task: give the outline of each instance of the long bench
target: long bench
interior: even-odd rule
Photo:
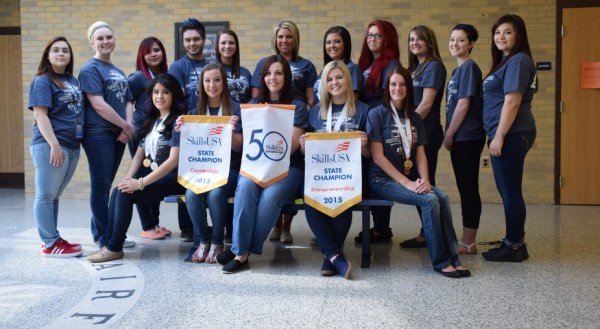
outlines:
[[[371,257],[370,234],[367,233],[370,231],[370,213],[371,207],[384,206],[393,206],[393,201],[378,199],[365,199],[351,208],[352,211],[358,211],[362,212],[362,235],[362,251],[361,268],[369,268],[370,266]],[[172,195],[165,197],[164,201],[167,203],[183,203],[183,195]],[[285,206],[285,207],[299,210],[304,210],[304,204],[302,199],[296,199],[294,203]],[[233,200],[228,200],[228,202],[233,203]]]

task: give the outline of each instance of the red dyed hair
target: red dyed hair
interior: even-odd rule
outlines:
[[[161,50],[163,54],[163,60],[159,66],[160,72],[154,72],[156,76],[163,73],[167,73],[168,68],[167,59],[167,54],[163,44],[158,38],[154,37],[148,37],[143,39],[139,46],[136,62],[136,70],[142,72],[147,79],[152,79],[152,75],[150,74],[149,69],[144,57],[151,49],[155,42]]]
[[[362,71],[364,71],[371,67],[370,73],[365,85],[368,94],[371,94],[375,92],[381,84],[382,80],[387,77],[382,77],[383,72],[392,60],[396,60],[400,61],[400,54],[397,31],[395,27],[391,22],[383,20],[375,20],[368,25],[367,30],[372,26],[376,26],[383,38],[382,51],[381,55],[375,60],[373,55],[369,48],[368,49],[366,34],[365,34],[358,63],[358,65]]]

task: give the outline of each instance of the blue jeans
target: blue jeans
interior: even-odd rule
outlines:
[[[160,206],[160,202],[155,202],[153,203],[139,203],[135,205],[137,209],[143,231],[153,230],[159,224]],[[139,141],[132,140],[127,144],[131,157],[133,158],[139,146]],[[148,172],[152,171],[148,168],[147,168]]]
[[[224,231],[229,213],[227,199],[233,197],[236,189],[239,173],[239,169],[230,169],[227,183],[222,186],[201,194],[197,194],[188,189],[185,194],[186,200],[186,204],[194,229],[194,245],[205,244],[209,242],[213,244],[222,244],[224,239]],[[212,224],[212,237],[208,235],[207,222],[207,215],[206,211],[207,205],[209,210]]]
[[[94,241],[98,241],[101,246],[105,245],[107,241],[103,240],[108,228],[108,209],[110,189],[122,159],[126,145],[117,140],[118,134],[107,132],[86,132],[83,139],[83,147],[87,156],[90,175],[91,188],[90,199],[90,205],[92,213],[91,224],[91,230]]]
[[[422,210],[422,221],[424,233],[426,239],[429,256],[435,269],[443,269],[450,265],[458,266],[462,264],[459,259],[456,234],[453,225],[449,199],[446,193],[433,186],[433,192],[420,194],[413,192],[386,176],[384,176],[370,178],[370,183],[371,189],[374,195],[381,199],[385,199],[404,204],[419,206]]]
[[[59,199],[62,193],[70,181],[76,169],[80,154],[80,148],[74,149],[62,148],[65,158],[63,163],[60,167],[55,167],[50,164],[50,154],[51,148],[48,143],[39,143],[30,146],[30,152],[33,162],[35,170],[35,198],[33,206],[33,211],[39,235],[46,247],[52,247],[60,237],[57,227],[59,203]]]
[[[185,190],[177,181],[177,172],[172,172],[146,187],[143,191],[136,191],[133,193],[124,193],[115,188],[113,190],[110,198],[109,211],[109,220],[106,235],[102,241],[106,241],[106,247],[112,251],[122,251],[123,245],[126,238],[126,234],[131,222],[133,213],[133,205],[142,202],[158,202],[168,195],[172,195],[183,194]]]
[[[502,198],[505,216],[506,228],[506,240],[511,243],[519,243],[523,241],[525,233],[526,208],[522,192],[522,184],[525,156],[533,145],[536,137],[536,130],[533,131],[507,134],[505,137],[501,157],[496,157],[492,156],[491,161],[495,180],[497,188]]]
[[[241,175],[239,177],[235,195],[233,227],[232,244],[232,252],[237,255],[245,255],[249,253],[262,255],[263,244],[278,218],[284,205],[292,202],[299,191],[304,179],[304,171],[294,167],[290,167],[287,176],[281,180],[265,188],[262,188],[249,178]]]
[[[481,153],[485,143],[485,138],[480,139],[465,141],[455,141],[450,156],[457,186],[460,196],[462,214],[463,226],[467,228],[478,229],[482,210],[482,205],[479,190],[479,166]]]
[[[334,218],[330,217],[327,215],[310,206],[305,204],[305,213],[307,221],[320,247],[321,251],[327,259],[331,259],[332,257],[342,253],[345,240],[352,224],[352,210],[347,210]]]

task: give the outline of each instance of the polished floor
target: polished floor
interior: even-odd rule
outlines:
[[[528,209],[527,238],[531,258],[523,263],[489,263],[479,255],[464,256],[462,260],[473,271],[473,277],[460,279],[445,278],[432,270],[426,250],[403,250],[398,243],[418,232],[418,218],[414,207],[397,205],[392,209],[394,244],[373,246],[372,265],[369,269],[360,268],[361,249],[353,244],[353,237],[361,230],[357,212],[344,250],[354,266],[353,280],[319,275],[322,258],[318,250],[309,246],[311,234],[302,212],[293,222],[294,245],[283,245],[278,242],[266,242],[263,256],[250,256],[250,269],[231,275],[222,274],[220,265],[183,262],[192,244],[179,242],[175,205],[163,204],[161,224],[174,230],[173,236],[165,240],[155,241],[139,238],[140,224],[135,216],[128,236],[138,244],[125,252],[125,259],[93,266],[84,257],[61,259],[42,257],[32,212],[32,200],[25,198],[22,190],[0,189],[0,328],[351,328],[600,328],[600,207],[530,205]],[[90,211],[86,200],[61,200],[59,227],[62,237],[84,245],[84,256],[96,250],[89,232]],[[480,242],[500,239],[504,230],[501,206],[485,204],[479,237]],[[455,227],[460,228],[460,207],[453,205]],[[480,253],[488,247],[479,245]]]

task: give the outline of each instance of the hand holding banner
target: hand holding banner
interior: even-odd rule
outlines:
[[[262,187],[268,186],[286,177],[289,169],[295,106],[278,104],[241,104],[241,110],[243,133],[243,153],[240,174],[249,178]]]
[[[180,151],[178,173],[178,182],[183,186],[193,191],[197,194],[204,193],[227,183],[230,168],[232,135],[233,127],[229,124],[230,116],[185,115],[181,131]]]
[[[359,132],[329,133],[308,133],[305,140],[305,171],[304,202],[314,208],[331,217],[335,217],[356,204],[362,200],[361,145],[361,137]]]

